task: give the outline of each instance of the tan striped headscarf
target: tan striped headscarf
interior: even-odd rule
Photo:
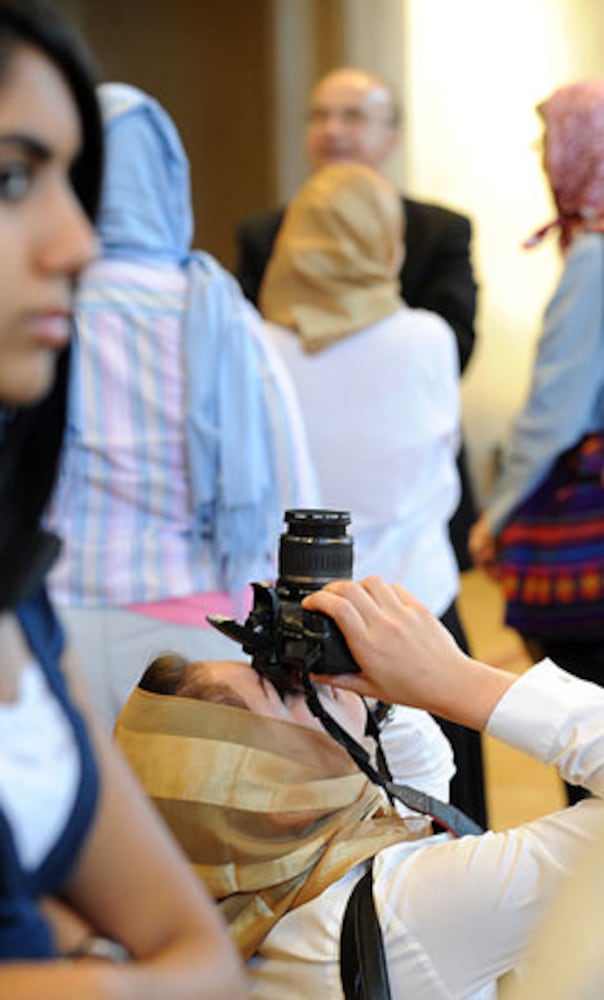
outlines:
[[[274,924],[285,912],[314,898],[356,864],[374,856],[377,851],[398,842],[425,836],[430,831],[424,818],[402,820],[346,754],[328,735],[290,722],[263,717],[242,709],[171,695],[159,695],[136,688],[124,708],[116,725],[116,738],[139,779],[191,861],[193,867],[220,906],[244,960],[251,956]]]
[[[307,351],[316,351],[399,310],[402,305],[396,268],[401,251],[403,225],[401,200],[391,182],[367,166],[351,163],[328,165],[314,173],[289,205],[275,243],[260,291],[260,309],[267,320],[297,330]]]

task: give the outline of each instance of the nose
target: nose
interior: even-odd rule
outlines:
[[[60,276],[73,277],[98,254],[98,245],[94,229],[71,185],[66,181],[55,194],[52,205],[48,205],[48,211],[44,233],[39,245],[38,263],[46,273]]]
[[[322,123],[322,130],[325,135],[332,136],[336,136],[345,130],[344,128],[345,124],[342,115],[337,112],[331,112],[326,114]]]

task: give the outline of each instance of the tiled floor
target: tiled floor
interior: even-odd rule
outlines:
[[[562,807],[566,804],[563,787],[554,769],[545,766],[487,736],[483,736],[490,827],[498,831]],[[476,657],[492,665],[517,672],[526,670],[530,663],[516,632],[502,625],[503,605],[498,586],[480,571],[471,571],[462,575],[459,608],[473,653]]]

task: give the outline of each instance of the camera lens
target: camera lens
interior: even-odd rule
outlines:
[[[352,579],[353,557],[353,539],[345,533],[351,520],[349,512],[318,509],[296,509],[286,511],[287,532],[283,533],[280,539],[278,593],[291,595],[311,592],[320,588],[334,579]]]

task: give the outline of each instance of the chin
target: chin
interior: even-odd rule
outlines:
[[[322,157],[317,161],[318,165],[323,167],[340,163],[347,163],[353,161],[354,157],[348,152],[337,152],[328,154]]]
[[[41,402],[50,392],[54,383],[56,358],[53,354],[52,359],[45,359],[38,364],[25,367],[18,371],[11,372],[9,367],[0,374],[0,401],[10,406],[21,406],[25,407],[34,406]]]

